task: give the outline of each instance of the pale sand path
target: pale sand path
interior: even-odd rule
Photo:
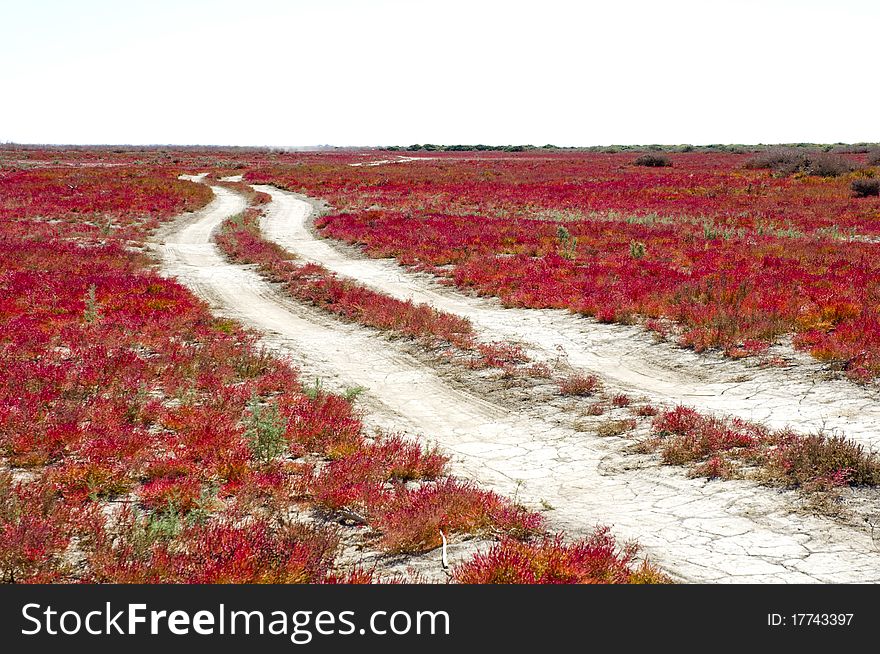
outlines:
[[[536,360],[554,361],[562,348],[572,366],[596,373],[625,392],[667,404],[683,403],[703,411],[733,415],[779,428],[788,426],[803,433],[823,429],[843,434],[875,449],[880,449],[880,393],[876,387],[860,387],[844,379],[826,380],[821,365],[802,353],[785,352],[798,361],[792,368],[760,368],[751,361],[735,361],[716,355],[701,355],[668,343],[658,343],[640,327],[603,324],[564,311],[505,308],[496,300],[468,296],[433,280],[429,275],[412,273],[390,259],[371,259],[359,255],[352,247],[316,237],[311,227],[312,207],[302,196],[259,184],[255,188],[273,196],[261,226],[266,237],[305,260],[321,264],[333,272],[355,279],[371,288],[400,299],[408,299],[468,318],[483,338],[520,342]]]
[[[569,430],[538,415],[500,407],[465,392],[452,389],[430,369],[381,336],[356,325],[341,323],[296,303],[250,268],[228,264],[211,240],[212,233],[226,217],[242,211],[246,203],[238,194],[214,186],[215,200],[201,212],[181,218],[158,231],[154,244],[165,275],[173,276],[211,304],[214,311],[263,333],[265,343],[301,364],[306,371],[329,377],[336,387],[359,384],[368,387],[362,398],[374,425],[424,435],[453,456],[453,472],[535,507],[543,500],[556,508],[545,513],[551,528],[565,530],[570,537],[584,536],[597,524],[610,524],[621,539],[638,539],[652,559],[679,580],[697,582],[732,581],[785,582],[880,581],[880,556],[867,533],[840,527],[828,520],[790,513],[789,496],[745,482],[710,482],[688,479],[677,470],[655,466],[633,467],[633,458],[622,453],[618,439],[602,439]]]

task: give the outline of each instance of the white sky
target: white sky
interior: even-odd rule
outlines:
[[[880,141],[877,32],[880,7],[878,0],[600,1],[362,0],[82,0],[0,0],[0,141],[39,143],[153,143],[258,145],[459,143],[584,145],[622,143],[837,142]]]

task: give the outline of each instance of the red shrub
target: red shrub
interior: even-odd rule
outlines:
[[[632,567],[637,549],[629,544],[620,549],[607,528],[600,528],[590,538],[568,545],[563,543],[561,537],[548,538],[535,542],[523,542],[508,538],[504,539],[485,554],[478,554],[455,570],[455,578],[459,583],[478,584],[610,584],[633,583],[668,583],[667,579],[656,569],[646,564],[636,571]]]
[[[151,510],[166,510],[171,509],[181,513],[185,513],[197,507],[202,494],[202,483],[195,477],[179,477],[170,479],[166,478],[156,479],[142,486],[139,492],[142,505]]]
[[[341,397],[321,392],[313,399],[303,396],[292,400],[283,397],[279,403],[280,414],[287,419],[288,433],[294,453],[316,452],[336,458],[343,456],[358,449],[362,444],[361,422],[355,415],[351,404]]]
[[[221,520],[185,528],[172,536],[152,528],[150,524],[129,514],[120,517],[114,533],[103,530],[96,535],[97,545],[90,562],[95,581],[114,583],[312,583],[322,581],[329,570],[338,544],[336,536],[330,531],[295,523],[285,527],[273,528],[263,521],[256,520],[243,524],[234,524]]]
[[[543,520],[539,514],[529,512],[514,505],[492,492],[479,490],[470,484],[450,478],[431,485],[422,486],[414,490],[398,488],[387,504],[379,509],[375,524],[383,534],[383,547],[390,552],[420,552],[436,548],[441,544],[440,529],[448,534],[488,532],[513,534],[519,537],[539,533]]]
[[[395,435],[384,437],[374,444],[365,445],[359,450],[326,465],[318,474],[313,476],[308,484],[313,497],[318,504],[330,510],[335,510],[345,507],[362,511],[366,513],[384,504],[388,497],[385,486],[388,481],[431,480],[442,474],[448,459],[435,450],[426,451],[419,445]]]
[[[0,472],[0,580],[4,583],[45,583],[59,580],[64,573],[63,555],[73,534],[69,522],[71,516],[70,509],[41,484],[16,484],[8,472]]]
[[[600,387],[599,379],[594,375],[584,375],[580,373],[575,373],[561,381],[559,385],[561,395],[582,396],[588,396],[594,394]]]
[[[415,480],[430,480],[435,479],[444,473],[449,458],[442,454],[436,447],[426,451],[421,445],[397,435],[383,436],[374,444],[367,447],[366,455],[379,462],[382,467],[384,478],[402,481]]]
[[[733,449],[741,449],[754,452],[768,437],[769,433],[762,427],[735,419],[725,420],[709,416],[704,416],[689,408],[679,406],[656,417],[653,426],[654,432],[662,436],[661,452],[665,463],[678,464],[703,459],[713,454]]]
[[[803,436],[784,432],[776,436],[777,446],[769,456],[770,469],[777,472],[786,483],[796,486],[820,488],[829,488],[848,485],[868,485],[872,486],[880,484],[880,462],[875,454],[866,452],[860,444],[837,436],[830,437],[819,434]]]
[[[529,357],[525,354],[520,346],[508,343],[500,342],[478,344],[477,349],[481,356],[478,363],[480,367],[491,367],[500,368],[510,365],[529,363]]]

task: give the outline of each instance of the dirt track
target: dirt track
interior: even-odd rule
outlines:
[[[880,580],[880,557],[868,533],[839,527],[824,519],[791,513],[791,495],[760,488],[749,482],[708,482],[685,478],[680,471],[651,465],[639,467],[622,451],[618,439],[602,439],[567,429],[535,412],[510,410],[453,388],[430,369],[381,336],[355,325],[341,323],[295,303],[249,268],[228,264],[211,241],[211,233],[225,218],[244,209],[244,200],[224,188],[213,187],[216,199],[202,211],[179,219],[159,232],[155,244],[164,274],[175,277],[211,304],[214,310],[263,333],[267,344],[288,355],[309,374],[319,374],[337,388],[362,384],[369,389],[362,398],[372,422],[389,429],[424,435],[453,455],[453,471],[537,508],[543,502],[555,507],[545,513],[551,526],[574,537],[588,533],[596,523],[610,524],[620,538],[637,538],[653,560],[683,581],[835,582]],[[336,253],[335,270],[347,257],[312,237],[306,228],[309,205],[272,188],[273,201],[265,227],[270,238],[294,234],[284,245],[312,260],[316,252]],[[387,262],[355,261],[347,269],[350,273],[363,268],[382,280],[387,273],[398,279],[398,294],[411,283],[416,294],[424,283]],[[460,299],[444,288],[435,295],[470,309],[477,329],[490,329],[496,314],[508,312],[496,307],[483,316],[471,299]],[[590,361],[598,370],[607,364],[625,380],[651,379],[656,368],[637,371],[617,365],[607,353]],[[546,312],[537,312],[534,324],[549,333],[560,327]],[[376,277],[353,275],[374,286]],[[572,340],[579,332],[557,336]]]
[[[780,346],[773,349],[797,361],[790,369],[760,368],[752,362],[725,359],[718,355],[702,355],[664,343],[657,343],[641,327],[602,324],[559,310],[505,309],[496,301],[468,296],[433,281],[428,275],[411,273],[392,260],[363,258],[353,248],[317,238],[310,226],[312,206],[300,196],[268,186],[256,186],[274,198],[262,226],[266,236],[306,260],[313,261],[389,295],[424,303],[470,319],[477,330],[493,338],[523,343],[527,352],[538,360],[555,360],[562,348],[572,366],[595,372],[630,394],[646,396],[657,402],[686,404],[704,411],[729,414],[777,427],[790,426],[805,433],[821,429],[840,433],[880,450],[880,396],[876,389],[860,387],[846,380],[825,380],[821,365],[805,355]]]

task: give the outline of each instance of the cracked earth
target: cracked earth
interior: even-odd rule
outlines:
[[[340,322],[293,300],[251,268],[228,263],[211,240],[213,232],[227,218],[245,209],[245,199],[231,191],[214,185],[215,200],[201,211],[182,217],[160,229],[153,241],[164,274],[178,279],[210,304],[213,310],[261,333],[266,344],[294,361],[306,375],[321,376],[332,388],[367,387],[359,399],[366,412],[366,424],[425,438],[452,455],[452,472],[543,511],[550,527],[572,538],[588,535],[597,524],[609,524],[620,539],[637,539],[651,560],[680,582],[880,582],[880,555],[870,531],[799,511],[796,494],[763,487],[748,481],[713,482],[685,477],[680,470],[659,466],[654,458],[626,453],[631,440],[579,431],[553,408],[537,402],[514,404],[454,383],[402,344],[358,325]],[[841,380],[817,380],[821,367],[791,353],[796,362],[788,369],[760,368],[745,363],[697,355],[651,339],[635,327],[602,325],[559,311],[507,309],[490,300],[468,297],[387,260],[366,259],[352,248],[321,240],[310,227],[315,205],[300,196],[270,187],[256,186],[272,196],[261,226],[265,235],[306,261],[312,261],[395,297],[414,300],[469,318],[481,337],[520,342],[534,360],[558,360],[561,346],[570,366],[599,374],[613,389],[666,404],[678,403],[803,431],[820,428],[839,431],[870,446],[880,441],[880,411],[874,392]]]

